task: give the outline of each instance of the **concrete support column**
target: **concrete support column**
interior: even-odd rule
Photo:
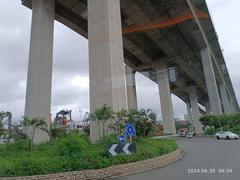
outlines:
[[[157,76],[159,87],[160,99],[161,109],[163,121],[164,134],[176,134],[175,120],[174,119],[173,109],[171,97],[170,86],[169,82],[168,69],[165,67],[161,67],[157,69]]]
[[[186,105],[187,107],[188,119],[190,123],[193,123],[192,113],[191,108],[190,102],[189,104],[187,101]]]
[[[127,94],[128,104],[128,109],[130,110],[132,109],[137,110],[137,98],[136,89],[135,74],[136,74],[134,70],[130,67],[126,65],[125,67],[126,75]]]
[[[237,111],[237,110],[233,102],[231,101],[230,100],[231,111],[232,113],[236,113]]]
[[[27,86],[26,98],[25,105],[25,116],[29,118],[43,118],[47,123],[50,128],[50,119],[51,97],[52,75],[53,44],[54,23],[55,13],[55,0],[32,0],[32,23],[31,32],[30,47],[28,67]],[[40,143],[49,140],[48,136],[45,132],[41,131],[37,131],[35,135],[34,143]],[[30,136],[31,134],[31,129],[27,130],[27,135]]]
[[[218,115],[222,114],[221,104],[218,91],[217,86],[215,75],[211,58],[210,52],[208,48],[206,48],[201,51],[201,52],[203,67],[208,93],[210,103],[213,116],[214,115]]]
[[[211,108],[210,104],[208,100],[206,100],[205,103],[206,113],[207,115],[211,115],[212,114],[211,109]]]
[[[221,97],[224,110],[225,115],[226,114],[230,114],[233,113],[232,108],[232,106],[229,100],[226,89],[224,85],[225,84],[221,84],[219,85]]]
[[[202,126],[199,120],[200,116],[199,115],[200,113],[199,112],[198,101],[196,87],[194,86],[190,86],[192,87],[188,87],[189,94],[190,100],[190,102],[192,109],[193,124],[196,133],[201,133],[202,131]]]
[[[105,104],[112,107],[113,111],[120,111],[122,108],[127,109],[127,100],[125,79],[124,60],[123,54],[122,31],[121,21],[120,4],[120,0],[88,0],[88,28],[89,50],[89,62],[90,84],[90,111],[93,112],[97,109],[100,108]],[[99,127],[93,122],[91,122],[90,127],[90,135],[92,140],[95,141],[99,139],[99,134],[98,133]],[[107,133],[109,122],[106,122],[105,128]],[[100,127],[101,130],[104,127]],[[101,132],[100,136],[102,136]]]

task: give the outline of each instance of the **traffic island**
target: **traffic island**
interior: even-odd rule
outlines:
[[[53,174],[44,175],[30,176],[16,177],[4,178],[0,178],[2,180],[64,180],[66,179],[71,180],[75,179],[79,180],[96,179],[108,179],[116,177],[124,176],[138,173],[146,171],[153,169],[159,168],[166,165],[174,162],[178,160],[183,156],[183,152],[179,149],[176,150],[176,151],[163,155],[159,157],[149,159],[141,161],[124,164],[111,166],[110,167],[94,170],[88,170],[69,172]]]

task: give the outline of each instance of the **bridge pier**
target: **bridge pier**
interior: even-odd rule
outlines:
[[[225,115],[226,114],[230,114],[234,112],[232,108],[232,106],[229,100],[229,98],[224,84],[220,84],[219,86],[221,97],[224,110]]]
[[[134,109],[132,110],[137,110],[137,101],[136,86],[136,82],[135,77],[136,71],[135,71],[130,67],[126,65],[125,67],[126,75],[126,80],[127,92],[128,108],[129,110]]]
[[[213,65],[210,52],[208,48],[206,48],[201,51],[201,53],[202,61],[205,78],[209,99],[210,104],[213,116],[214,115],[218,115],[222,114],[221,104],[219,95],[216,80]]]
[[[32,18],[31,33],[30,46],[28,67],[27,86],[25,105],[25,117],[31,118],[43,118],[47,123],[50,129],[50,120],[51,98],[52,74],[53,46],[54,23],[55,13],[55,0],[32,0]],[[34,143],[41,143],[49,140],[47,133],[39,130],[35,135]],[[31,128],[27,128],[27,135],[30,136],[32,135]]]
[[[175,119],[174,121],[173,107],[171,97],[170,85],[169,83],[168,68],[166,67],[158,67],[157,70],[157,78],[159,87],[160,99],[161,108],[163,123],[164,133],[167,134],[176,134]]]
[[[209,100],[205,100],[205,104],[206,112],[207,115],[211,115],[212,114],[211,110],[211,106],[210,105]]]
[[[231,112],[234,113],[238,112],[237,108],[236,107],[232,101],[230,99],[229,104],[230,102]]]
[[[199,120],[200,116],[198,115],[200,114],[199,111],[198,101],[197,94],[196,86],[191,86],[189,87],[188,87],[190,102],[190,104],[192,108],[193,125],[195,129],[195,132],[198,133],[202,133],[202,126]]]
[[[120,1],[118,0],[111,1],[107,0],[88,0],[88,28],[89,50],[89,63],[90,85],[90,111],[93,112],[97,109],[102,107],[105,104],[112,107],[113,111],[119,111],[124,108],[127,109],[127,98],[125,80],[124,60],[123,53],[122,30],[120,8]],[[98,130],[105,127],[98,127],[96,122],[90,122],[90,134],[91,140],[95,141],[99,139]],[[106,122],[106,131],[110,122]]]
[[[191,106],[189,102],[187,102],[186,105],[187,109],[188,119],[190,123],[193,123],[192,113]]]

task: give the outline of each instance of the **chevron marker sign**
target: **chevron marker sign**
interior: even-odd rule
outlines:
[[[114,156],[122,154],[123,155],[128,155],[136,153],[136,144],[134,143],[127,143],[125,144],[112,144],[110,147],[108,153],[109,151],[109,156]]]

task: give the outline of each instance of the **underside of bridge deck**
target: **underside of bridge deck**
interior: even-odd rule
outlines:
[[[142,67],[140,72],[149,71],[150,78],[157,83],[156,77],[153,76],[155,70],[154,64],[159,63],[166,64],[170,67],[176,67],[179,73],[178,81],[171,85],[171,91],[180,98],[189,102],[188,93],[185,86],[193,84],[197,85],[197,89],[199,98],[199,103],[204,104],[204,99],[207,95],[206,88],[201,60],[200,50],[206,46],[200,30],[193,17],[185,20],[184,17],[191,12],[186,0],[121,0],[121,9],[123,34],[124,54],[126,64],[134,68]],[[71,29],[88,39],[87,10],[87,0],[56,0],[56,19],[64,24]],[[200,19],[219,64],[222,71],[222,75],[225,79],[232,97],[235,104],[237,104],[236,99],[221,50],[217,38],[205,1],[193,1],[197,11],[207,15]],[[177,19],[177,18],[184,20],[168,25],[164,25],[165,21]],[[31,8],[31,0],[23,0],[24,5]],[[126,32],[123,30],[136,27],[135,32]],[[148,64],[146,69],[142,68],[144,64]],[[156,26],[149,27],[153,22]],[[218,71],[216,75],[220,80]]]
[[[159,71],[157,67],[162,66],[176,69],[178,75],[176,81],[170,83],[170,91],[188,104],[190,101],[188,87],[192,86],[196,87],[197,101],[204,106],[208,100],[209,90],[205,82],[206,74],[203,67],[201,51],[206,48],[210,49],[211,56],[213,57],[213,68],[215,73],[217,84],[223,84],[227,94],[223,97],[228,97],[236,110],[239,110],[238,104],[236,98],[230,78],[227,70],[225,62],[211,18],[205,0],[197,1],[191,0],[120,0],[121,19],[124,60],[126,64],[136,71],[140,72],[158,84],[158,77]],[[88,0],[55,0],[55,19],[86,38],[88,38]],[[22,0],[22,4],[32,9],[32,0]],[[101,37],[95,39],[96,43],[101,40]]]

